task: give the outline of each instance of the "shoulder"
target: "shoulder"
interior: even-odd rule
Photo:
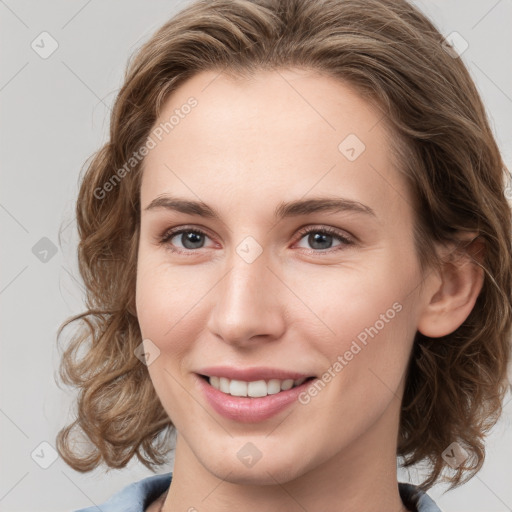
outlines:
[[[441,510],[430,496],[424,492],[417,486],[413,484],[403,482],[399,482],[398,485],[401,498],[405,506],[412,512],[442,512]]]
[[[146,507],[168,489],[172,479],[172,473],[165,473],[167,474],[154,475],[132,483],[126,486],[114,494],[105,502],[101,504],[95,504],[89,507],[80,509],[74,512],[97,512],[99,508],[103,512],[145,512]]]

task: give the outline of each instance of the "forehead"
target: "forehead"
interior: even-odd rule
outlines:
[[[141,194],[142,206],[147,205],[157,194],[168,193],[190,197],[194,195],[206,202],[227,191],[232,199],[237,198],[240,204],[259,206],[257,197],[280,200],[291,200],[308,194],[342,196],[372,203],[375,210],[385,206],[389,211],[389,198],[407,200],[407,192],[403,178],[398,173],[390,148],[390,134],[382,112],[365,101],[350,87],[336,79],[312,71],[295,70],[259,71],[250,78],[234,78],[216,71],[201,72],[182,84],[166,101],[152,130],[156,145],[145,158]]]

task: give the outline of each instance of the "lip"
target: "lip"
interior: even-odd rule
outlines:
[[[228,419],[242,423],[255,423],[264,421],[277,414],[298,400],[298,396],[317,378],[306,381],[301,385],[279,393],[256,398],[244,397],[237,397],[224,393],[210,385],[209,382],[198,374],[195,377],[201,392],[214,411]]]
[[[233,380],[251,381],[277,379],[281,380],[290,379],[296,380],[313,376],[312,374],[307,374],[280,369],[267,367],[238,368],[225,366],[213,366],[211,367],[206,367],[198,370],[195,372],[202,375],[224,377]]]

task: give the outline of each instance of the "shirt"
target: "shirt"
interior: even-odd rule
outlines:
[[[74,512],[144,512],[147,507],[169,488],[172,478],[172,473],[150,476],[136,482],[130,484],[119,491],[104,503],[99,505],[80,509]],[[435,503],[430,496],[422,491],[416,486],[410,483],[398,482],[400,496],[405,506],[410,510],[417,512],[442,512]]]

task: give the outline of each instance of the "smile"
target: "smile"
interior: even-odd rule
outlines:
[[[291,379],[280,380],[275,378],[268,381],[241,381],[212,376],[208,377],[203,375],[195,374],[200,391],[206,402],[216,413],[230,420],[242,423],[254,423],[266,420],[282,411],[298,400],[298,396],[305,390],[316,377],[302,378],[296,381]],[[259,394],[257,396],[248,396],[248,392]],[[226,391],[216,388],[215,385],[222,386]]]

